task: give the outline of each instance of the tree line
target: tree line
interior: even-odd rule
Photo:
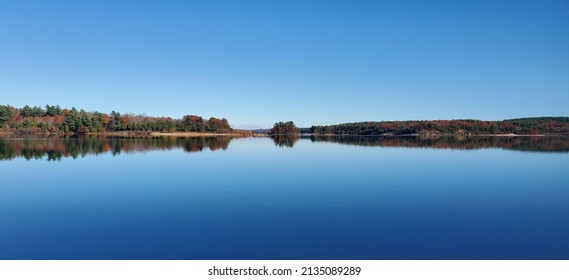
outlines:
[[[323,126],[312,126],[310,130],[312,134],[321,135],[419,135],[442,135],[449,134],[472,135],[495,134],[569,134],[569,117],[539,117],[537,118],[523,118],[498,121],[464,120],[445,120],[423,121],[391,121],[347,123],[343,124]]]
[[[79,110],[75,108],[67,109],[62,108],[58,105],[48,105],[44,107],[36,106],[32,107],[27,105],[21,108],[17,108],[7,105],[0,105],[0,128],[11,129],[23,133],[77,134],[78,135],[94,133],[119,132],[129,131],[138,132],[195,132],[228,133],[232,131],[227,119],[220,119],[213,117],[206,120],[196,115],[187,115],[180,119],[175,119],[168,117],[152,117],[144,115],[128,114],[123,114],[113,111],[109,114],[98,112],[88,112],[82,109]]]

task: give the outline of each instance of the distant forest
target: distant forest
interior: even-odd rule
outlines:
[[[445,120],[423,121],[392,121],[348,123],[335,125],[323,126],[311,126],[310,133],[318,135],[427,135],[473,135],[496,134],[527,134],[531,135],[538,134],[569,134],[569,117],[539,117],[537,118],[523,118],[498,121],[464,120]]]
[[[44,133],[57,134],[74,134],[78,135],[94,133],[119,132],[127,131],[138,132],[196,132],[227,133],[233,131],[225,118],[220,119],[212,117],[207,120],[195,115],[187,115],[180,119],[175,119],[168,117],[150,117],[145,115],[123,114],[114,111],[109,114],[98,112],[88,112],[82,109],[62,109],[59,105],[54,106],[48,105],[44,107],[34,106],[36,107],[25,106],[21,108],[17,108],[7,105],[0,105],[0,128],[9,129],[26,134]]]

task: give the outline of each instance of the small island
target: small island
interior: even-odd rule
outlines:
[[[275,123],[272,129],[268,131],[268,134],[272,136],[287,135],[299,135],[301,134],[301,130],[292,121],[289,121],[285,122],[279,122]]]

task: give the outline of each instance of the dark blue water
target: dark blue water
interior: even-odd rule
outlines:
[[[274,142],[268,138],[241,139],[162,140],[150,139],[89,140],[73,139],[0,139],[0,223],[0,259],[569,259],[569,155],[566,141],[555,139],[520,139],[448,140],[416,139],[406,140],[294,139]]]

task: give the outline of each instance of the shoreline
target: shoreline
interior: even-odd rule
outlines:
[[[512,134],[469,134],[471,135],[465,134],[410,134],[388,135],[366,135],[344,134],[302,134],[302,136],[346,136],[369,137],[540,137],[561,136],[565,136],[569,137],[569,134],[516,134],[510,133]]]
[[[216,137],[220,136],[227,137],[256,137],[265,136],[267,135],[251,132],[252,133],[245,132],[223,133],[199,132],[129,132],[111,132],[97,133],[75,134],[47,133],[18,133],[18,131],[0,131],[0,135],[5,136],[59,136],[63,137],[68,136],[92,136],[113,137],[117,136],[124,137],[138,137],[136,136],[145,137],[161,137],[165,136],[170,137]]]
[[[245,131],[226,133],[198,132],[138,132],[134,131],[116,132],[90,133],[77,135],[77,134],[43,133],[20,133],[17,131],[4,131],[0,130],[0,136],[85,136],[92,136],[113,137],[117,136],[122,137],[137,137],[135,136],[145,137],[217,137],[221,136],[226,137],[271,137],[272,135],[260,133]],[[508,134],[402,134],[396,135],[392,134],[376,135],[337,134],[317,134],[304,133],[297,136],[326,136],[361,137],[552,137],[554,136],[569,137],[569,134],[516,134],[512,133]]]
[[[159,136],[182,137],[209,137],[222,136],[241,137],[245,136],[247,137],[251,137],[264,136],[264,135],[256,133],[215,133],[195,132],[151,132],[146,135],[151,136]]]

